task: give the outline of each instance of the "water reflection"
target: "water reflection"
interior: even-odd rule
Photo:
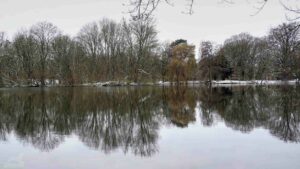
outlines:
[[[300,87],[280,87],[245,87],[223,88],[136,88],[68,88],[30,89],[14,89],[0,90],[0,141],[6,141],[9,134],[13,133],[20,142],[30,144],[42,151],[51,151],[63,142],[65,137],[74,134],[88,147],[109,153],[120,148],[124,153],[131,152],[139,156],[151,156],[159,150],[157,143],[159,138],[159,131],[162,126],[166,125],[183,128],[195,123],[198,115],[202,126],[211,126],[217,123],[225,123],[228,128],[244,133],[248,133],[259,127],[264,128],[277,138],[286,142],[300,142]]]

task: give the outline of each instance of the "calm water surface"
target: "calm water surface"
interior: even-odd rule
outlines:
[[[0,89],[0,169],[123,169],[284,169],[300,169],[300,87],[290,86],[274,86],[272,87],[258,87],[208,88],[203,87],[193,88],[149,88],[145,87],[137,88],[58,88],[36,89]]]

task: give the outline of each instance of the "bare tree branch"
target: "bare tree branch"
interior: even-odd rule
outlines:
[[[265,0],[258,2],[260,6],[258,7],[254,7],[258,10],[253,14],[250,16],[254,16],[260,13],[264,8],[268,1],[269,0]]]
[[[148,19],[161,3],[164,2],[169,5],[173,6],[173,2],[172,4],[170,0],[127,0],[129,1],[128,5],[131,9],[130,8],[129,12],[134,20],[143,19]],[[286,11],[296,14],[297,16],[293,18],[292,19],[287,17],[288,20],[296,20],[300,19],[300,8],[298,7],[292,6],[288,6],[287,3],[291,1],[287,0],[279,0],[279,1]],[[264,9],[266,5],[271,0],[255,0],[256,6],[253,7],[256,9],[255,13],[251,14],[251,16],[254,16],[258,14]],[[195,1],[196,0],[184,0],[188,3],[186,4],[187,8],[187,12],[181,12],[187,14],[192,14],[194,13],[193,9]],[[235,0],[220,0],[221,3],[234,4],[235,4]],[[284,1],[285,3],[282,2]]]
[[[193,10],[194,0],[185,0],[188,1],[187,4],[187,12],[188,10],[187,14],[191,14],[189,15],[193,14]]]
[[[134,21],[135,20],[145,20],[149,18],[156,9],[160,3],[164,2],[169,5],[172,6],[173,6],[173,3],[169,0],[130,0],[128,4],[131,8],[129,11],[130,14]],[[193,2],[190,3],[192,9],[192,6]],[[190,1],[195,1],[193,0],[188,0]]]
[[[296,7],[288,6],[288,5],[284,3],[280,0],[281,5],[283,6],[286,11],[293,13],[297,15],[299,15],[292,18],[290,17],[286,14],[286,19],[290,21],[292,21],[299,20],[300,18],[300,9],[297,5]]]

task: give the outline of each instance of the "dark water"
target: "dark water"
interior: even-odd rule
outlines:
[[[58,88],[36,89],[0,89],[0,169],[87,169],[91,168],[104,169],[186,169],[300,169],[300,111],[300,87],[290,86],[274,86],[272,87],[245,87],[223,88],[149,88],[144,87],[138,88]]]

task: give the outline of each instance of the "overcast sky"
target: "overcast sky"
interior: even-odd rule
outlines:
[[[256,36],[262,36],[267,34],[269,29],[285,21],[285,12],[278,0],[271,0],[257,16],[250,16],[256,12],[255,3],[251,3],[251,0],[236,0],[236,3],[232,5],[223,3],[219,0],[197,0],[194,9],[194,15],[188,15],[181,13],[186,10],[186,0],[173,0],[174,7],[162,4],[155,13],[155,17],[157,21],[157,28],[159,32],[159,39],[163,41],[168,40],[174,40],[179,38],[183,38],[196,45],[197,45],[203,40],[211,40],[217,43],[223,43],[224,40],[235,34],[246,32]],[[65,33],[74,36],[80,29],[84,25],[90,22],[99,20],[104,17],[110,18],[119,21],[123,17],[128,17],[127,11],[128,7],[121,5],[129,0],[0,0],[0,31],[7,32],[10,38],[14,35],[13,34],[22,28],[27,28],[39,21],[47,21],[51,22],[60,28]]]

